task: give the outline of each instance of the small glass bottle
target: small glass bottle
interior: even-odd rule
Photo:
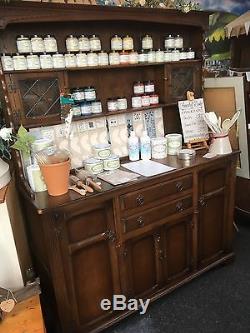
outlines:
[[[90,50],[93,51],[101,51],[101,42],[99,37],[95,35],[92,35],[89,40],[90,42]]]
[[[144,83],[140,81],[138,81],[134,83],[133,87],[133,91],[134,95],[143,95],[145,90]]]
[[[144,82],[144,88],[145,94],[151,94],[155,92],[155,85],[153,81],[149,80],[149,81]]]
[[[50,53],[54,53],[58,52],[57,41],[55,37],[50,35],[47,35],[44,39],[45,52]]]
[[[17,37],[16,42],[17,46],[17,50],[19,54],[24,53],[31,53],[32,51],[31,42],[28,36],[21,35]]]
[[[76,63],[77,67],[87,67],[88,65],[87,58],[87,54],[80,51],[80,52],[76,54]]]
[[[65,58],[63,54],[59,53],[56,53],[52,55],[53,67],[54,68],[65,68]]]
[[[72,68],[77,67],[76,58],[75,54],[69,52],[64,55],[65,59],[65,64],[66,68]]]
[[[25,56],[23,55],[18,54],[20,53],[15,53],[17,54],[13,56],[13,60],[14,70],[27,70],[27,61]]]
[[[68,52],[78,52],[79,50],[79,45],[78,38],[72,35],[69,35],[66,39],[66,48]]]
[[[51,69],[53,68],[53,64],[52,57],[50,54],[48,54],[45,53],[40,55],[40,60],[41,68],[44,69]]]
[[[91,51],[91,53],[90,51],[87,55],[87,60],[88,66],[98,66],[98,57],[97,53]]]
[[[100,51],[102,52],[98,53],[98,65],[101,66],[105,66],[109,65],[109,60],[108,53],[104,52],[105,51]]]
[[[144,107],[150,106],[150,96],[148,95],[143,95],[142,97],[141,95],[142,107]]]
[[[119,65],[120,63],[120,56],[118,52],[114,51],[110,53],[109,56],[109,64],[112,65]]]
[[[44,53],[45,51],[45,46],[43,38],[39,36],[35,35],[31,38],[31,41],[32,53]]]
[[[13,71],[14,69],[14,65],[12,56],[8,54],[2,54],[1,57],[2,66],[4,71]]]
[[[175,44],[174,37],[172,35],[168,35],[165,39],[164,46],[165,44],[165,49],[169,48],[171,48],[169,49],[174,48]]]
[[[112,37],[111,42],[111,50],[114,51],[121,51],[123,47],[123,42],[121,37],[117,35],[116,35]]]
[[[123,38],[123,50],[128,51],[130,51],[134,49],[134,44],[133,39],[132,37],[127,35],[127,36]]]
[[[81,51],[86,52],[90,51],[90,42],[88,37],[84,35],[81,35],[78,40],[78,44],[80,52]]]
[[[159,104],[159,95],[157,94],[153,94],[151,95],[150,96],[150,105],[155,105]]]
[[[142,49],[144,50],[148,50],[153,49],[153,40],[151,36],[147,35],[143,37],[142,40]]]
[[[132,50],[129,54],[129,63],[132,64],[137,64],[138,62],[138,57],[139,59],[138,54],[136,51]]]
[[[41,67],[39,56],[36,54],[29,53],[31,54],[27,55],[26,60],[27,58],[27,68],[31,70],[34,69],[40,69]]]

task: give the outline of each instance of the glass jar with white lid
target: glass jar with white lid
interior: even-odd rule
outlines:
[[[14,70],[14,66],[13,59],[11,55],[12,54],[7,54],[3,53],[1,56],[1,60],[2,66],[4,71],[12,71]]]
[[[88,53],[87,56],[87,62],[88,66],[92,67],[91,66],[95,67],[93,66],[98,66],[98,54],[94,52],[93,53],[92,51]]]
[[[93,51],[101,51],[101,42],[99,37],[95,35],[92,35],[89,40],[90,42],[90,50]]]
[[[179,50],[175,48],[172,52],[172,61],[179,61],[180,59],[180,51]]]
[[[87,54],[80,51],[80,52],[76,54],[76,63],[77,67],[87,67],[88,65],[87,58]]]
[[[123,47],[123,42],[122,37],[121,37],[117,35],[116,35],[112,37],[111,42],[111,50],[114,51],[121,51]]]
[[[130,51],[134,49],[134,45],[133,38],[131,36],[127,35],[127,36],[123,38],[123,50],[128,51]]]
[[[119,65],[120,63],[120,57],[119,52],[114,51],[110,53],[109,54],[109,64],[112,65]]]
[[[50,35],[47,35],[44,39],[45,52],[50,53],[54,53],[58,52],[57,41],[55,37]]]
[[[78,38],[76,36],[70,35],[66,38],[66,48],[68,52],[78,52],[79,50],[79,45]]]
[[[53,63],[52,56],[49,54],[44,53],[40,55],[40,60],[41,68],[44,69],[52,69],[53,67]]]
[[[37,54],[29,53],[31,54],[27,55],[26,60],[27,58],[27,68],[31,70],[34,69],[40,69],[41,67],[39,56]]]
[[[44,53],[45,51],[45,46],[43,38],[39,36],[35,35],[31,38],[31,41],[32,53]]]
[[[164,62],[164,51],[163,51],[160,49],[158,49],[155,53],[155,60],[157,63]]]
[[[109,65],[109,57],[107,52],[101,51],[102,52],[98,53],[98,65],[101,66],[105,66]]]
[[[17,46],[17,50],[19,54],[24,53],[31,53],[32,51],[31,42],[29,37],[22,35],[18,36],[17,37],[16,42]]]
[[[18,54],[20,53],[15,53],[17,54],[13,56],[13,60],[14,70],[27,70],[27,61],[25,56],[23,55]]]
[[[65,58],[63,54],[56,52],[58,53],[53,54],[52,57],[53,64],[53,68],[65,68]]]
[[[172,51],[170,49],[166,49],[166,51],[164,53],[164,62],[171,62],[172,60]]]
[[[156,55],[155,51],[151,49],[148,53],[147,56],[147,61],[150,63],[152,63],[156,61]]]
[[[169,35],[165,38],[164,44],[166,49],[169,48],[170,48],[170,49],[175,47],[175,43],[174,38],[171,34]]]
[[[177,35],[174,39],[174,47],[178,49],[182,49],[183,47],[183,38],[179,35]]]
[[[79,51],[87,52],[90,51],[90,42],[88,37],[84,35],[81,35],[78,40]]]
[[[69,52],[64,55],[65,59],[65,64],[66,68],[72,68],[77,67],[76,59],[76,55],[73,53]]]
[[[153,40],[151,36],[147,35],[145,35],[142,39],[142,49],[144,50],[148,50],[153,49]]]

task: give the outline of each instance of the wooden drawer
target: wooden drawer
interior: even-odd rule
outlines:
[[[127,233],[137,229],[148,225],[160,220],[165,219],[173,215],[177,214],[176,217],[177,219],[181,213],[188,209],[192,207],[192,197],[188,196],[181,199],[176,200],[154,208],[146,210],[143,213],[134,215],[130,217],[124,218],[121,219],[123,233]]]
[[[120,206],[122,211],[133,209],[139,207],[143,207],[158,200],[165,199],[170,196],[174,196],[175,195],[183,192],[183,195],[186,190],[190,190],[192,187],[192,175],[188,175],[182,177],[159,184],[145,188],[129,193],[120,196]]]

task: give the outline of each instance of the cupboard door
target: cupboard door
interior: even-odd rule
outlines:
[[[199,199],[198,206],[199,204],[198,239],[198,263],[200,266],[204,266],[218,259],[223,255],[226,246],[227,226],[228,223],[233,223],[233,221],[228,221],[227,204],[227,198],[229,197],[228,188],[228,168],[224,163],[223,165],[202,171],[199,175]]]
[[[121,252],[122,281],[122,285],[123,293],[131,297],[143,297],[150,296],[154,291],[158,289],[162,279],[162,264],[160,256],[161,256],[161,240],[159,230],[157,230],[146,233],[138,237],[126,241],[122,247]]]
[[[202,72],[201,62],[189,63],[183,63],[179,62],[181,63],[169,64],[165,65],[166,90],[165,88],[166,93],[165,97],[166,99],[166,103],[175,103],[181,100],[186,99],[186,91],[193,91],[196,97],[201,96],[201,89],[202,85],[201,78],[201,70]]]
[[[161,259],[164,263],[164,279],[167,284],[175,281],[187,274],[191,271],[192,265],[192,225],[192,216],[188,216],[178,220],[176,220],[163,226],[162,231],[163,245],[163,249]]]
[[[98,325],[105,321],[108,317],[112,316],[112,311],[105,311],[101,309],[100,304],[103,299],[107,299],[112,300],[114,294],[120,294],[119,281],[115,245],[116,237],[114,231],[114,225],[112,207],[111,203],[104,203],[95,207],[95,209],[84,212],[73,210],[65,214],[64,235],[62,239],[62,247],[64,262],[64,269],[68,284],[69,292],[72,303],[73,314],[74,320],[77,324],[78,329],[89,329],[93,326]]]

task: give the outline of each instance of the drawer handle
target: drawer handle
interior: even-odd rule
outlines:
[[[110,230],[107,230],[104,234],[104,235],[106,239],[112,241],[113,243],[116,239],[116,236],[114,231]]]
[[[206,207],[207,205],[205,198],[202,196],[201,198],[200,196],[199,202],[202,207]]]
[[[144,203],[144,197],[141,195],[140,195],[136,198],[137,206],[142,206]]]
[[[183,203],[182,202],[178,202],[176,205],[176,211],[178,212],[182,212],[184,210],[183,205]]]
[[[178,192],[180,192],[184,190],[183,183],[181,182],[177,182],[176,184],[176,188]]]
[[[137,218],[137,222],[139,227],[143,227],[144,225],[144,221],[142,216],[141,216]]]

